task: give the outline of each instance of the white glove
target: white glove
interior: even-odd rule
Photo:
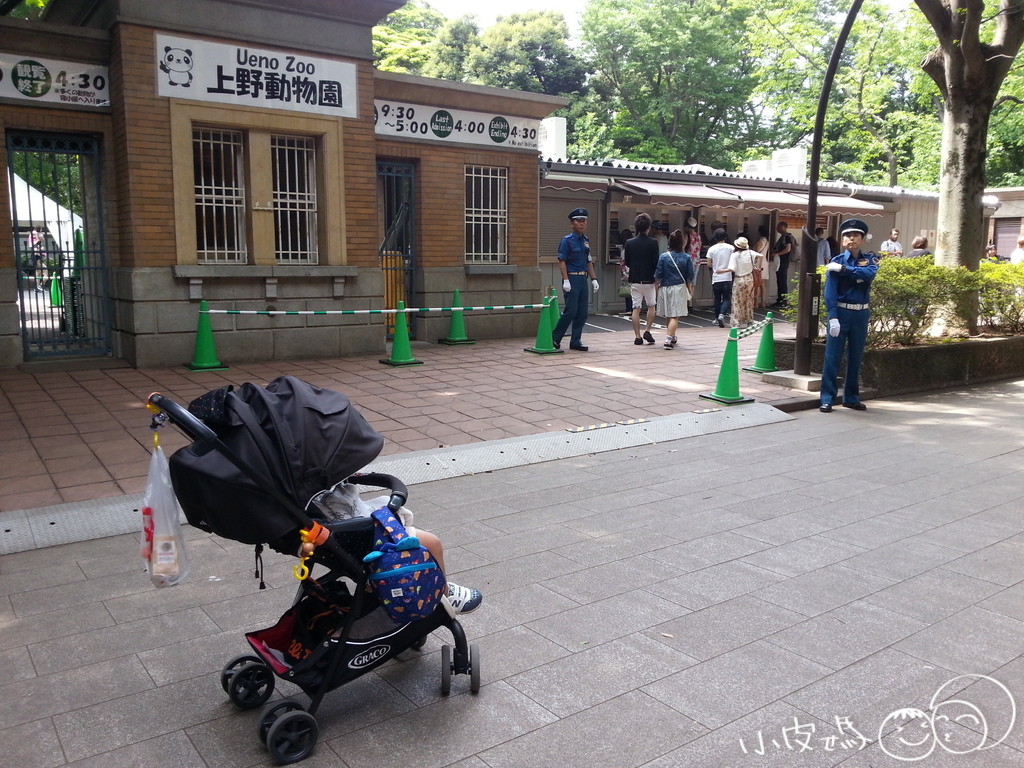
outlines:
[[[840,332],[840,323],[837,318],[833,318],[829,320],[829,335],[833,337],[837,337]]]
[[[599,283],[596,279],[592,279],[592,282],[593,290],[596,294],[598,292],[600,287]]]
[[[567,293],[571,291],[571,284],[569,280],[565,279],[562,284],[563,290],[563,291]]]
[[[839,263],[835,262],[831,262],[826,266],[826,271],[835,272],[842,271],[843,265]]]

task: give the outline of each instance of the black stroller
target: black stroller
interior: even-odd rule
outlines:
[[[230,660],[223,669],[220,682],[232,702],[242,710],[263,706],[274,692],[275,676],[297,685],[311,700],[307,706],[294,699],[279,700],[265,709],[258,723],[258,735],[277,764],[295,763],[311,755],[319,734],[315,714],[325,694],[369,672],[405,650],[422,648],[428,635],[442,626],[451,631],[454,646],[442,646],[441,694],[450,694],[452,674],[469,674],[471,693],[480,688],[480,665],[477,645],[468,645],[462,627],[442,600],[427,618],[402,624],[391,619],[367,584],[367,569],[361,558],[373,549],[374,519],[361,516],[339,521],[316,520],[306,503],[318,492],[342,481],[390,490],[389,508],[397,514],[409,494],[401,480],[385,474],[353,474],[378,456],[384,442],[342,394],[318,388],[290,376],[281,376],[264,388],[251,384],[211,391],[185,408],[155,392],[148,402],[195,442],[170,457],[171,474],[175,492],[190,525],[256,547],[257,563],[263,546],[302,558],[297,577],[319,565],[327,572],[301,579],[295,602],[274,626],[245,635],[254,652]]]

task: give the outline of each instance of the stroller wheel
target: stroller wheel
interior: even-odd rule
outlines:
[[[478,645],[472,643],[469,647],[470,679],[470,689],[471,693],[478,693],[480,688],[480,653]]]
[[[271,726],[267,736],[267,747],[275,764],[288,764],[298,762],[309,756],[315,747],[318,736],[318,726],[314,717],[306,711],[291,711],[280,716]]]
[[[231,678],[238,669],[245,664],[250,663],[262,663],[262,660],[256,656],[249,654],[235,657],[224,666],[221,673],[221,684],[223,689],[227,694]]]
[[[426,643],[427,639],[427,635],[424,635],[412,643],[409,647],[412,650],[419,650],[423,648]]]
[[[441,696],[448,696],[451,690],[452,668],[452,647],[446,644],[441,647],[441,659],[442,663],[441,670]]]
[[[233,674],[228,685],[228,695],[233,704],[240,709],[252,709],[263,705],[270,697],[274,691],[275,683],[274,675],[268,666],[261,662],[245,664]]]
[[[258,726],[258,735],[261,743],[266,744],[268,735],[271,728],[276,721],[286,713],[292,711],[304,711],[304,707],[297,701],[293,699],[285,699],[269,705],[263,710]]]

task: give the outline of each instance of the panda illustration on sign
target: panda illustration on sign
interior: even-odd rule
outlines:
[[[181,85],[189,88],[193,79],[192,71],[193,62],[191,49],[173,48],[165,45],[164,54],[159,65],[160,69],[167,74],[169,85]]]

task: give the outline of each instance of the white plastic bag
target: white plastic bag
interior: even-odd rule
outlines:
[[[173,586],[183,582],[189,570],[179,518],[179,506],[172,487],[167,459],[161,447],[157,446],[152,454],[147,483],[143,501],[143,527],[140,553],[146,561],[146,568],[152,582],[157,587]]]

